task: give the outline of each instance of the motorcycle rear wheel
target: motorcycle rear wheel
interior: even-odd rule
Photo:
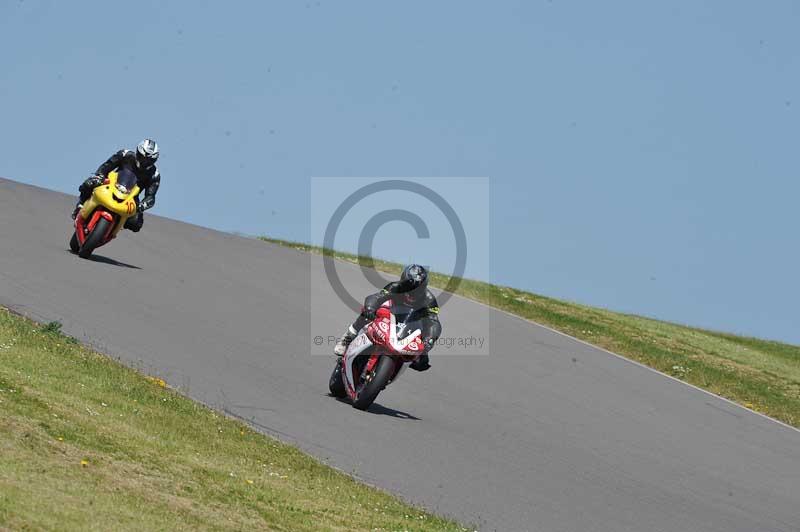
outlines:
[[[101,245],[111,223],[106,218],[100,218],[91,232],[86,238],[83,245],[79,249],[78,253],[81,258],[87,258],[91,255],[95,248]]]
[[[360,383],[356,392],[356,396],[352,404],[353,407],[360,410],[366,410],[374,401],[380,392],[388,383],[394,373],[395,367],[395,362],[390,356],[382,355],[371,373],[372,375],[368,381]]]

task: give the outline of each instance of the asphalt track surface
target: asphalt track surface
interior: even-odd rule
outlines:
[[[800,530],[800,432],[640,366],[547,329],[454,296],[442,311],[446,336],[471,335],[470,322],[491,313],[491,354],[487,356],[432,356],[433,369],[423,374],[408,372],[384,392],[370,412],[360,412],[326,395],[333,358],[309,355],[311,287],[325,280],[317,262],[293,250],[150,215],[138,236],[127,232],[86,261],[67,252],[72,196],[0,179],[0,304],[42,322],[61,320],[65,332],[128,364],[159,375],[194,398],[249,420],[256,428],[294,444],[330,464],[433,511],[488,530],[589,531],[682,531],[759,532]],[[338,334],[352,316],[342,312],[337,301],[321,302],[315,295],[315,334]],[[345,285],[364,294],[371,289],[356,266],[338,264]]]

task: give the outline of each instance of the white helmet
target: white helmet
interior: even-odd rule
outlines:
[[[159,151],[157,143],[151,139],[145,139],[138,144],[136,151],[136,159],[138,164],[145,167],[153,165],[159,157]]]

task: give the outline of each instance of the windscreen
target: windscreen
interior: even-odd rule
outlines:
[[[401,340],[418,329],[422,329],[422,323],[419,317],[419,309],[416,310],[409,306],[400,304],[394,304],[391,309],[396,321],[397,337]]]
[[[137,183],[137,179],[135,174],[131,170],[126,168],[123,168],[118,171],[117,185],[124,187],[128,191],[132,190]]]

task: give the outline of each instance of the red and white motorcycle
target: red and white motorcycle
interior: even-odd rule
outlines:
[[[400,305],[393,305],[388,300],[376,313],[375,319],[363,327],[349,345],[347,351],[337,362],[329,381],[330,394],[339,398],[349,397],[353,407],[365,411],[374,401],[379,393],[390,383],[398,378],[408,363],[412,363],[423,353],[424,343],[421,334],[421,322],[417,320],[409,321],[413,316],[412,308]]]

